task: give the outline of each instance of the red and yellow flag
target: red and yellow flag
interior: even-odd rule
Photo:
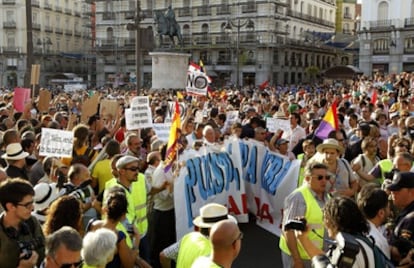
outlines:
[[[167,172],[171,168],[178,151],[178,145],[179,133],[181,125],[179,104],[176,100],[175,105],[174,112],[172,120],[172,122],[169,139],[168,141],[166,154],[164,171]]]

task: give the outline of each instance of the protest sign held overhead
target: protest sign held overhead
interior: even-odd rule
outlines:
[[[58,130],[59,129],[42,128],[41,134],[41,138],[39,151],[39,155],[44,156],[67,157],[72,157],[73,145],[74,136],[72,131]]]
[[[26,103],[30,101],[30,97],[31,91],[29,88],[15,88],[14,90],[13,105],[15,109],[19,112],[23,112],[25,107]]]
[[[152,127],[153,124],[152,119],[152,115],[149,104],[149,98],[145,96],[141,97],[134,97],[131,101],[130,108],[125,110],[126,126],[127,130],[134,130],[143,128]]]

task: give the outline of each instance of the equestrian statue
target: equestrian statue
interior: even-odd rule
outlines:
[[[169,5],[167,10],[164,15],[163,11],[158,10],[154,10],[154,19],[157,26],[157,34],[159,38],[159,47],[163,46],[162,45],[162,36],[166,35],[170,37],[172,47],[175,46],[174,36],[176,36],[180,45],[180,47],[183,47],[183,39],[181,33],[180,27],[177,22],[175,16],[175,14],[173,10],[171,5]]]

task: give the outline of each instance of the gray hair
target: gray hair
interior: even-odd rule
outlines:
[[[88,266],[102,266],[106,265],[109,259],[114,253],[116,249],[117,243],[117,235],[112,231],[105,228],[101,228],[93,232],[88,232],[84,238],[83,241],[82,257]]]
[[[73,228],[68,226],[64,226],[55,232],[46,237],[46,255],[54,257],[58,249],[63,245],[70,251],[76,252],[82,250],[82,239],[79,233]]]

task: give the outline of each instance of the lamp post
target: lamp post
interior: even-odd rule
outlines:
[[[247,29],[252,29],[254,28],[254,24],[252,20],[251,19],[247,19],[243,21],[239,19],[235,20],[228,19],[228,20],[224,28],[225,32],[230,33],[234,32],[233,31],[233,27],[237,28],[236,45],[236,87],[239,88],[240,84],[239,78],[240,66],[239,48],[240,44],[240,29],[246,26]]]
[[[136,13],[134,19],[134,23],[128,23],[127,26],[127,30],[132,31],[136,30],[135,51],[135,56],[136,74],[136,78],[137,96],[141,95],[140,94],[141,84],[141,75],[140,64],[141,52],[140,54],[141,49],[141,45],[140,26],[140,21],[145,18],[144,17],[142,13],[141,15],[140,1],[136,1]]]

